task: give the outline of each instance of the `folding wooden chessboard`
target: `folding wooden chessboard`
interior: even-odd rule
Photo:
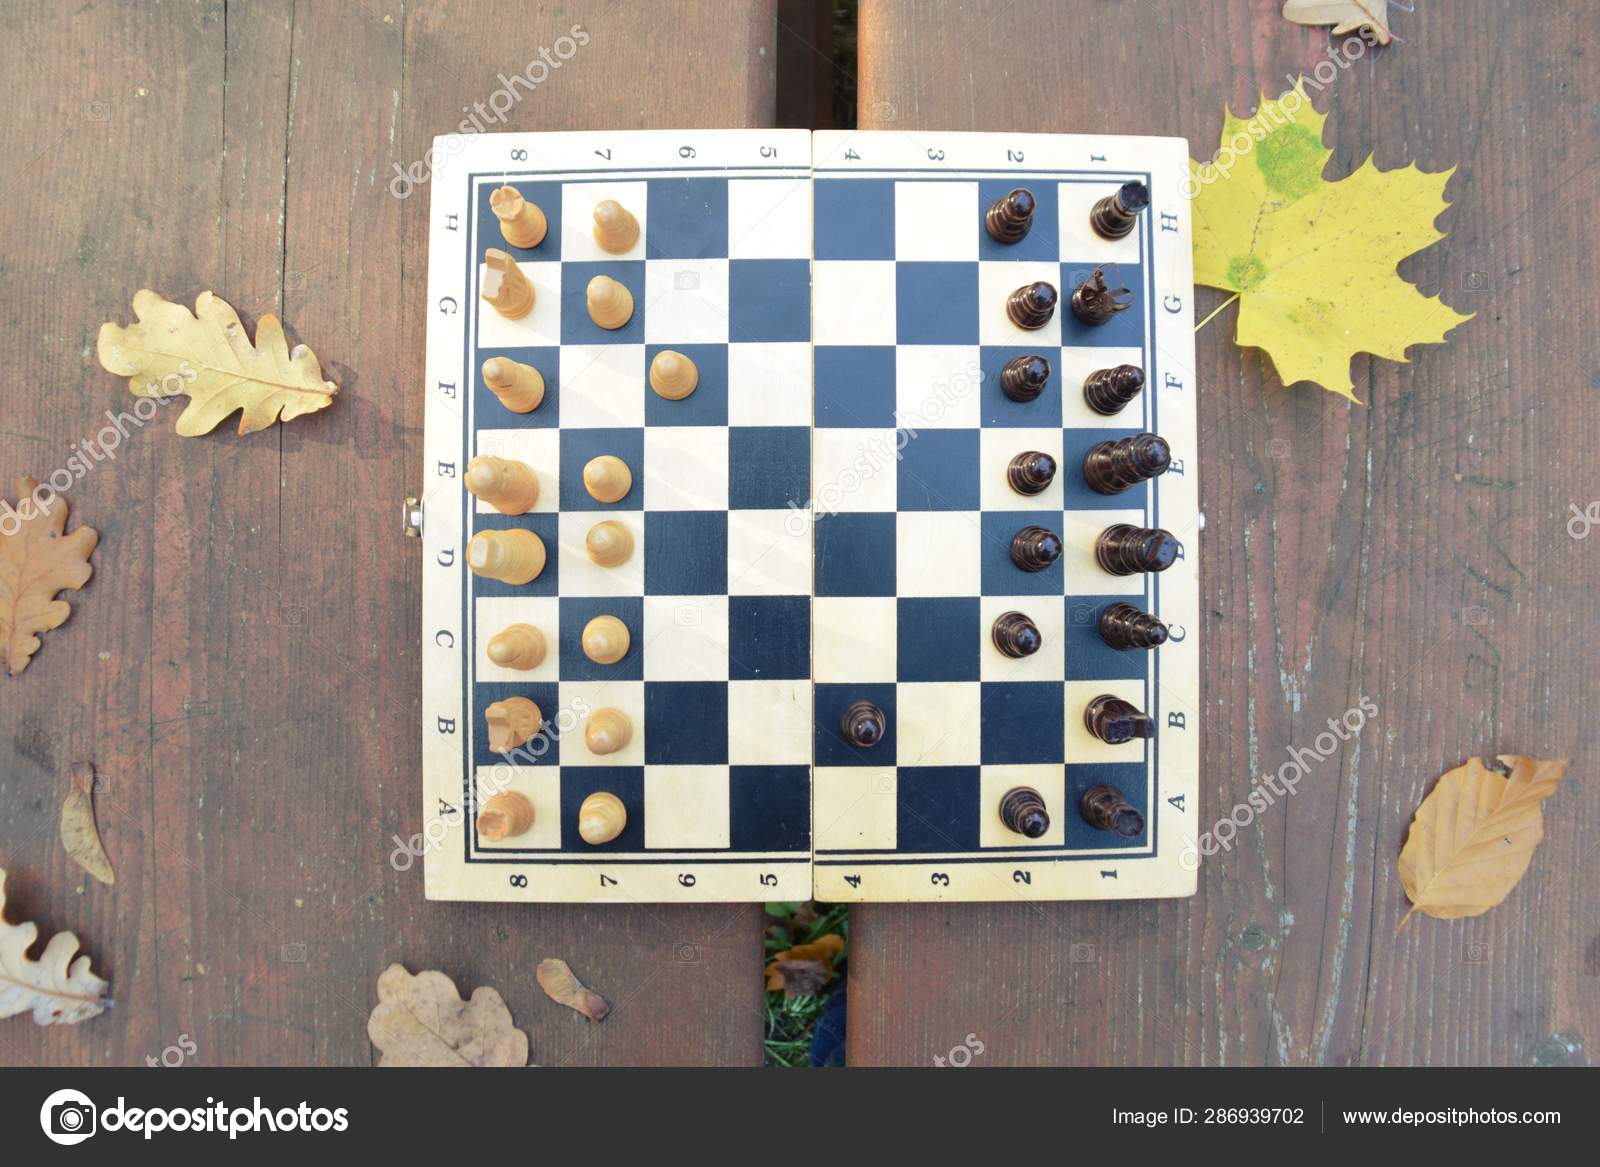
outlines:
[[[426,447],[422,501],[425,886],[432,899],[540,901],[1075,899],[1190,895],[1195,888],[1199,665],[1191,237],[1183,140],[1065,135],[700,130],[447,136],[435,140],[430,168]],[[1088,488],[1080,466],[1094,444],[1143,432],[1166,438],[1173,462],[1165,474],[1111,496]],[[516,528],[539,535],[547,563],[531,582],[511,585],[468,569],[466,547],[476,532]],[[539,478],[539,501],[528,514],[503,515],[463,489],[464,466],[478,454],[524,462]],[[1095,561],[1096,538],[1113,523],[1170,531],[1179,555],[1166,571],[1113,576]],[[536,291],[532,312],[507,320],[483,299],[486,249],[508,251]],[[1099,634],[1101,613],[1122,601],[1160,618],[1171,635],[1155,650],[1113,650]],[[1102,693],[1125,699],[1153,722],[1153,735],[1110,746],[1089,732],[1083,710]],[[532,412],[513,413],[484,382],[482,364],[503,357],[538,369],[546,396]],[[1146,386],[1120,414],[1105,417],[1084,404],[1083,379],[1120,363],[1142,368]],[[1128,236],[1107,240],[1090,227],[1091,208],[1128,181],[1144,182],[1152,199]],[[534,701],[541,730],[506,755],[489,749],[485,711],[508,696]],[[1098,327],[1080,322],[1068,298],[1097,268],[1132,292],[1132,306]],[[488,200],[506,185],[542,210],[548,229],[536,247],[511,247]],[[488,659],[489,638],[518,622],[539,628],[549,648],[534,669],[508,669]],[[1022,240],[998,244],[983,227],[986,208],[1016,186],[1031,191],[1036,210]],[[620,835],[596,846],[579,836],[580,806],[597,791],[615,795],[627,812]],[[680,401],[652,392],[646,371],[663,348],[691,357],[700,383]],[[1059,289],[1059,310],[1037,331],[1012,324],[1006,297],[1036,280]],[[632,292],[632,317],[612,331],[590,319],[585,289],[601,274]],[[639,241],[619,255],[596,245],[594,208],[615,199],[638,220]],[[583,466],[598,455],[618,456],[633,472],[630,492],[606,504],[584,489]],[[1010,558],[1013,535],[1031,525],[1059,535],[1062,556],[1042,571],[1021,571]],[[616,616],[630,633],[627,654],[611,665],[589,659],[580,638],[593,617]],[[1049,383],[1029,402],[1001,392],[999,370],[1019,354],[1046,358]],[[521,833],[489,839],[478,825],[490,797],[517,793],[534,814]],[[586,552],[586,534],[603,519],[625,525],[635,550],[619,567],[599,567]],[[1021,450],[1046,453],[1060,468],[1043,492],[1026,497],[1009,486],[1006,467]],[[1005,825],[999,802],[1017,786],[1038,792],[1049,826],[1034,838]],[[1043,638],[1038,652],[1012,659],[995,647],[994,618],[1023,611]],[[1085,791],[1110,786],[1136,835],[1091,826],[1080,807]],[[621,751],[595,755],[584,730],[598,710],[620,710],[633,733]],[[861,700],[880,711],[885,729],[872,745],[851,744],[840,717]]]

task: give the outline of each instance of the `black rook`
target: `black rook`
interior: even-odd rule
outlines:
[[[1136,224],[1138,213],[1148,207],[1150,201],[1149,190],[1143,183],[1133,181],[1124,184],[1117,192],[1098,201],[1090,212],[1090,226],[1101,236],[1108,239],[1119,239],[1131,232]]]
[[[1123,838],[1134,838],[1143,833],[1145,823],[1142,814],[1115,788],[1108,785],[1097,785],[1086,790],[1080,802],[1080,812],[1086,822],[1098,829],[1110,831]]]

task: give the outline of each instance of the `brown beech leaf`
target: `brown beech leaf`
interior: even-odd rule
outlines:
[[[582,1014],[592,1022],[599,1023],[607,1017],[611,1008],[604,998],[581,983],[564,960],[548,957],[537,965],[536,978],[543,991],[553,1000]]]
[[[80,955],[73,959],[80,943],[72,932],[57,933],[50,939],[37,961],[28,960],[26,952],[37,941],[38,929],[34,923],[11,924],[4,920],[6,871],[0,867],[0,1018],[7,1018],[29,1010],[38,1025],[77,1024],[102,1013],[111,1003],[107,998],[108,982],[90,972],[90,956]]]
[[[82,588],[93,572],[88,560],[98,541],[98,532],[81,524],[69,535],[64,534],[68,513],[67,504],[59,494],[48,490],[48,502],[41,507],[35,493],[39,484],[26,475],[16,481],[17,507],[0,504],[0,639],[9,673],[14,676],[24,669],[40,646],[38,633],[59,627],[72,612],[69,603],[54,598],[59,590]]]
[[[380,1053],[378,1067],[408,1067],[527,1066],[529,1047],[527,1035],[515,1027],[511,1014],[497,990],[479,986],[467,1001],[462,1001],[452,980],[443,973],[431,970],[412,975],[398,962],[388,967],[377,981],[378,1002],[367,1022],[369,1038]]]
[[[107,885],[115,885],[114,870],[105,851],[97,828],[93,804],[94,768],[90,762],[74,763],[69,771],[69,790],[61,808],[60,823],[61,838],[68,855],[92,876]]]
[[[844,940],[837,933],[828,933],[809,943],[800,944],[774,954],[765,969],[767,990],[784,990],[787,996],[803,995],[815,992],[833,976],[833,962],[844,949]],[[820,982],[814,981],[819,968],[823,977]]]
[[[1377,44],[1388,45],[1393,38],[1387,24],[1387,0],[1285,0],[1282,14],[1287,20],[1304,25],[1333,25],[1332,35],[1344,35],[1363,27],[1369,28]]]
[[[810,995],[820,992],[832,978],[831,969],[821,961],[805,959],[786,959],[774,962],[772,967],[782,978],[782,987],[787,997]]]
[[[1503,773],[1485,767],[1477,757],[1443,775],[1418,808],[1399,859],[1400,878],[1413,905],[1401,925],[1416,911],[1442,920],[1479,915],[1502,902],[1523,876],[1543,835],[1541,802],[1556,792],[1568,760],[1545,761],[1521,756],[1500,756]]]

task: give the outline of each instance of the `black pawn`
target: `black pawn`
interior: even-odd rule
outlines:
[[[1002,654],[1011,658],[1022,658],[1036,653],[1042,645],[1042,635],[1031,619],[1021,612],[1009,611],[998,616],[992,626],[991,634],[993,643]]]
[[[1150,196],[1148,188],[1141,182],[1133,181],[1124,184],[1117,192],[1098,201],[1090,212],[1090,224],[1096,233],[1107,239],[1120,239],[1130,233],[1136,224],[1138,214],[1149,206]]]
[[[860,748],[870,748],[882,740],[886,731],[886,720],[882,709],[868,700],[859,700],[846,707],[841,718],[841,731],[846,741]]]
[[[1154,725],[1151,719],[1129,702],[1109,694],[1103,694],[1093,699],[1085,708],[1084,718],[1085,726],[1092,735],[1103,742],[1114,745],[1122,744],[1137,738],[1149,738],[1154,736]]]
[[[1041,355],[1022,355],[1009,360],[1001,371],[999,380],[1002,392],[1012,401],[1024,403],[1036,400],[1045,388],[1051,373],[1050,363]]]
[[[996,201],[985,214],[985,226],[988,233],[995,241],[1004,244],[1013,244],[1021,240],[1029,231],[1035,208],[1035,199],[1031,192],[1024,188],[1017,188]]]
[[[1102,612],[1098,622],[1098,630],[1102,640],[1110,647],[1118,650],[1153,649],[1165,643],[1169,637],[1169,630],[1161,620],[1129,603],[1122,602],[1111,605]]]
[[[1041,451],[1025,451],[1014,456],[1007,467],[1007,479],[1012,488],[1021,494],[1029,496],[1037,495],[1049,487],[1056,473],[1057,467],[1055,459]]]
[[[1176,538],[1166,531],[1158,528],[1142,528],[1127,524],[1115,524],[1102,532],[1095,544],[1095,557],[1102,569],[1113,575],[1129,575],[1144,572],[1160,572],[1170,567],[1176,561],[1179,546]]]
[[[1091,409],[1105,416],[1111,416],[1120,412],[1143,389],[1145,378],[1142,369],[1132,363],[1098,370],[1086,377],[1083,386],[1084,399]]]
[[[1165,440],[1154,434],[1140,433],[1125,438],[1104,441],[1090,448],[1084,459],[1083,470],[1086,483],[1097,492],[1108,495],[1122,492],[1137,484],[1157,477],[1166,472],[1171,464],[1170,448]]]
[[[1086,822],[1098,829],[1110,831],[1123,838],[1134,838],[1143,833],[1145,824],[1142,814],[1113,787],[1106,785],[1097,785],[1086,790],[1080,802],[1080,812]]]
[[[1041,837],[1049,830],[1049,817],[1041,795],[1034,788],[1018,787],[1010,790],[1002,797],[999,809],[1001,820],[1007,828],[1034,840]]]
[[[1056,288],[1047,282],[1039,281],[1016,289],[1008,298],[1006,307],[1009,318],[1017,327],[1028,330],[1036,330],[1049,323],[1055,312],[1058,296]]]
[[[1035,572],[1046,570],[1058,560],[1063,552],[1060,536],[1045,528],[1037,526],[1027,526],[1016,533],[1011,544],[1010,553],[1013,563],[1024,571]]]
[[[1128,288],[1111,289],[1106,285],[1102,269],[1097,268],[1072,294],[1071,305],[1074,313],[1081,322],[1092,326],[1103,325],[1115,314],[1128,308],[1131,303],[1131,295]]]

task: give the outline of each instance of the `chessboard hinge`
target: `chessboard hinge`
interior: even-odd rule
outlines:
[[[403,504],[403,534],[408,537],[420,537],[423,531],[424,515],[424,509],[421,500],[416,497],[405,497]]]

